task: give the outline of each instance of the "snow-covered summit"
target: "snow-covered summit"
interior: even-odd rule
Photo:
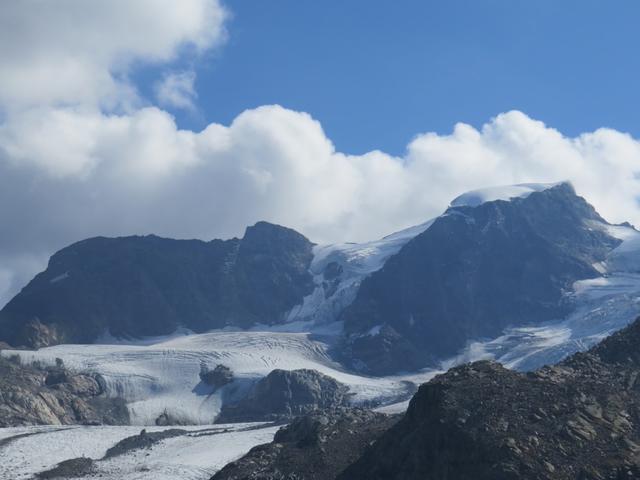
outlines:
[[[532,193],[546,190],[568,182],[558,182],[554,183],[528,183],[484,188],[470,191],[457,197],[451,202],[450,207],[475,207],[487,202],[499,200],[508,201],[515,198],[525,198]]]

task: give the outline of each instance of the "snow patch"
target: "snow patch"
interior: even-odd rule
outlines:
[[[558,186],[564,182],[558,182],[556,183],[530,183],[486,188],[469,191],[457,197],[451,202],[450,207],[475,207],[487,202],[499,200],[508,201],[515,198],[525,198],[532,193],[546,190]]]
[[[50,280],[50,283],[53,284],[61,281],[70,277],[69,272],[66,272],[62,274],[55,277]]]
[[[155,480],[184,479],[207,479],[229,462],[239,458],[254,446],[270,442],[279,427],[256,424],[233,424],[202,427],[177,427],[189,431],[187,435],[170,438],[155,444],[152,448],[134,451],[96,464],[96,476],[106,480],[151,479]],[[108,449],[124,438],[139,434],[141,428],[122,426],[73,426],[61,427],[48,426],[40,427],[0,428],[0,438],[8,439],[25,433],[29,435],[11,441],[2,447],[0,466],[0,478],[18,480],[33,479],[35,474],[52,468],[64,460],[81,457],[87,457],[97,460],[103,457]],[[163,431],[168,427],[146,427],[147,432]]]
[[[383,325],[376,325],[366,332],[365,336],[375,336],[379,335]]]

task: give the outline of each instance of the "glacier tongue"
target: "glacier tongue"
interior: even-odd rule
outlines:
[[[405,229],[378,240],[362,243],[346,243],[314,246],[314,257],[310,269],[316,284],[315,290],[305,298],[302,304],[295,307],[288,313],[287,322],[306,321],[312,324],[324,324],[336,320],[340,312],[352,302],[363,279],[370,274],[382,268],[387,260],[396,253],[409,241],[426,230],[436,219],[432,219],[422,224]]]

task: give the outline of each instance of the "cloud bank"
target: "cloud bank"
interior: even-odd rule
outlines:
[[[605,128],[570,138],[517,110],[500,114],[478,129],[461,123],[448,135],[418,133],[400,158],[378,151],[356,156],[337,151],[317,120],[309,114],[271,105],[241,112],[230,125],[212,124],[198,132],[179,129],[170,113],[140,98],[126,74],[135,62],[170,62],[186,48],[197,52],[218,46],[224,39],[225,10],[215,1],[166,2],[163,8],[144,8],[146,2],[96,2],[70,1],[62,2],[3,2],[0,11],[0,64],[7,75],[0,76],[0,295],[0,306],[44,266],[49,255],[71,242],[97,235],[112,236],[153,233],[169,237],[207,239],[242,235],[245,227],[261,219],[294,227],[316,242],[355,241],[376,238],[440,214],[455,196],[470,189],[503,184],[568,180],[610,221],[640,223],[640,179],[640,142],[629,135]],[[38,20],[28,11],[34,4],[47,5],[54,21]],[[77,11],[82,21],[72,22],[59,12]],[[6,46],[24,40],[21,55]],[[195,91],[187,89],[188,99],[194,99]],[[24,28],[11,27],[21,21]]]

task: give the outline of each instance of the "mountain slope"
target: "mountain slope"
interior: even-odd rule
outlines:
[[[352,480],[367,479],[478,479],[602,479],[637,478],[640,474],[640,395],[638,346],[640,342],[640,319],[630,326],[607,339],[586,353],[578,353],[558,365],[526,374],[510,371],[495,363],[479,362],[455,368],[423,385],[413,399],[403,420],[386,432],[374,446],[339,478]]]
[[[247,229],[243,239],[203,241],[165,239],[153,236],[117,238],[95,238],[76,243],[53,255],[46,271],[36,276],[0,313],[0,338],[14,345],[38,347],[59,343],[89,343],[106,333],[119,337],[138,337],[173,333],[180,326],[199,332],[231,325],[245,328],[256,323],[272,324],[282,322],[287,312],[314,289],[313,280],[308,270],[312,257],[312,244],[305,237],[287,228],[261,222]]]
[[[385,374],[398,369],[399,362],[385,361],[378,354],[383,343],[387,355],[404,359],[416,356],[416,362],[427,361],[429,357],[419,355],[424,352],[441,359],[455,354],[471,339],[496,337],[507,327],[540,323],[564,317],[573,308],[564,298],[576,281],[601,276],[595,265],[621,242],[604,228],[607,224],[583,198],[577,196],[568,183],[535,188],[516,189],[514,198],[493,200],[492,194],[473,192],[455,200],[447,211],[433,222],[430,227],[410,241],[380,269],[364,280],[352,304],[346,308],[342,316],[349,339],[345,346],[354,365],[374,373]]]
[[[327,480],[333,478],[359,457],[367,446],[399,419],[364,410],[343,409],[336,412],[316,413],[297,419],[277,432],[272,443],[254,447],[250,452],[239,460],[229,463],[210,480],[253,480],[282,479]]]
[[[424,384],[414,396],[405,415],[396,423],[393,418],[369,414],[365,422],[352,421],[348,412],[326,412],[300,418],[277,433],[272,443],[257,447],[219,472],[213,479],[247,480],[280,478],[342,480],[520,480],[616,480],[640,477],[640,353],[640,318],[631,325],[608,338],[585,353],[578,353],[557,365],[524,374],[509,370],[494,362],[482,361],[456,367]],[[355,451],[360,457],[347,466]]]

